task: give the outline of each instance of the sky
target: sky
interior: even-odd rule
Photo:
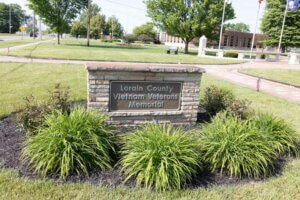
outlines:
[[[109,17],[110,16],[115,15],[119,20],[124,27],[127,33],[131,33],[133,28],[144,23],[152,21],[145,15],[147,15],[146,11],[146,7],[142,0],[93,0],[93,3],[97,3],[102,9],[102,13]],[[239,22],[243,22],[250,25],[252,33],[255,29],[256,18],[258,7],[258,0],[232,0],[232,4],[235,10],[236,14],[236,19],[230,21],[235,23]],[[9,3],[17,3],[21,5],[26,10],[28,14],[32,14],[32,10],[31,12],[26,5],[28,0],[0,0],[0,2]],[[259,20],[262,17],[265,5],[264,2],[260,11],[260,15]],[[260,32],[258,27],[257,32]]]

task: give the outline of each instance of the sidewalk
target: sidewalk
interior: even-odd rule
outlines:
[[[253,63],[247,63],[236,65],[230,65],[226,66],[222,65],[198,65],[198,67],[204,68],[209,75],[215,76],[219,78],[239,85],[243,85],[251,88],[256,90],[257,81],[258,79],[254,77],[238,73],[236,69],[247,68],[275,68],[296,69],[300,69],[300,65],[289,65],[288,67],[286,62],[278,63],[265,63],[255,62]],[[300,89],[292,86],[289,86],[270,81],[264,80],[262,79],[260,83],[260,91],[267,94],[285,99],[289,101],[300,102]],[[0,62],[7,62],[30,63],[38,63],[61,64],[78,64],[83,65],[90,61],[85,61],[48,59],[37,59],[17,57],[7,56],[0,56]]]
[[[44,43],[54,40],[52,39],[47,39],[45,40],[44,40],[36,42],[26,44],[20,45],[15,46],[6,48],[0,48],[0,51],[4,51],[2,52],[6,53],[11,50],[21,49],[22,48],[31,46],[36,45],[43,43]]]
[[[273,96],[276,96],[287,100],[290,101],[300,102],[300,89],[295,87],[277,83],[275,82],[269,81],[262,79],[260,83],[260,91],[269,94]],[[253,77],[238,73],[237,71],[234,71],[223,69],[219,67],[218,68],[214,67],[203,67],[205,68],[207,73],[211,75],[228,81],[239,85],[243,85],[249,87],[253,89],[256,89],[257,83],[258,78]]]

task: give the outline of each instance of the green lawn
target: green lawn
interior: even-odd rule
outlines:
[[[241,63],[241,61],[224,59],[208,58],[201,58],[197,57],[197,50],[191,50],[191,53],[187,55],[180,51],[179,55],[168,55],[166,52],[166,46],[162,45],[150,45],[136,44],[129,46],[123,46],[119,44],[104,43],[97,40],[91,40],[91,47],[86,47],[86,40],[80,39],[81,40],[71,39],[64,39],[61,45],[57,45],[55,41],[25,48],[16,50],[10,53],[10,55],[16,56],[40,58],[68,59],[77,60],[113,61],[146,62],[173,63],[186,63],[209,64],[220,64]]]
[[[86,98],[86,76],[85,71],[83,67],[79,65],[57,65],[39,64],[5,63],[0,63],[0,106],[1,104],[0,113],[0,117],[19,109],[24,97],[28,96],[32,94],[38,95],[41,98],[45,98],[50,93],[47,91],[52,89],[56,83],[60,83],[71,86],[72,97],[75,99],[82,99]],[[70,77],[69,73],[73,74]]]
[[[292,84],[300,86],[300,70],[292,69],[244,69],[240,71],[255,76],[256,76],[273,80],[278,81],[285,83]]]
[[[23,41],[21,38],[16,40],[11,40],[1,41],[0,39],[0,49],[2,48],[6,48],[16,46],[30,43],[37,42],[38,42],[38,40],[28,39],[23,39]]]
[[[115,188],[111,188],[86,184],[59,184],[52,181],[44,180],[32,180],[18,177],[16,172],[8,170],[0,170],[0,199],[88,199],[174,199],[227,199],[248,199],[254,200],[259,199],[266,200],[270,199],[283,200],[290,200],[300,199],[300,158],[289,162],[283,171],[282,176],[270,178],[264,181],[258,182],[243,183],[234,185],[215,186],[210,188],[200,188],[181,191],[158,193],[136,188],[129,188],[122,186]],[[79,65],[57,65],[0,63],[0,115],[3,116],[19,108],[22,98],[32,93],[41,99],[46,97],[46,90],[51,88],[56,83],[60,82],[71,87],[72,98],[78,100],[86,98],[86,73],[84,67]],[[300,104],[290,102],[264,94],[258,93],[254,90],[228,83],[207,75],[205,75],[202,81],[202,89],[212,84],[229,88],[240,98],[247,98],[253,102],[252,106],[259,111],[267,112],[271,112],[290,121],[295,127],[300,137]]]

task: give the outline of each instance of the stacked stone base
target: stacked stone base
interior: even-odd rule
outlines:
[[[110,123],[117,126],[126,127],[137,127],[151,122],[160,123],[171,123],[175,125],[194,125],[197,120],[197,116],[199,105],[199,97],[201,76],[204,71],[202,69],[191,66],[182,67],[181,65],[155,65],[149,66],[149,64],[122,64],[111,66],[105,63],[99,63],[95,64],[87,64],[88,76],[88,107],[107,113],[110,118]],[[110,111],[110,81],[146,81],[169,82],[178,82],[182,83],[181,105],[179,110],[148,110],[126,111]]]

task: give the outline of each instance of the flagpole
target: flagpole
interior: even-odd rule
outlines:
[[[261,3],[259,3],[257,14],[256,22],[255,26],[255,30],[253,34],[252,43],[251,48],[250,59],[251,61],[252,57],[254,46],[255,40],[257,29],[258,22],[259,18],[260,9],[261,7]]]
[[[221,49],[221,43],[223,31],[224,23],[225,14],[226,4],[227,0],[224,0],[224,5],[223,10],[222,21],[220,33],[219,44],[218,50],[220,51]]]
[[[282,27],[281,32],[279,43],[278,48],[278,53],[282,52],[281,51],[281,47],[283,35],[285,25],[286,19],[288,8],[288,0],[286,0],[286,6],[284,16]]]

